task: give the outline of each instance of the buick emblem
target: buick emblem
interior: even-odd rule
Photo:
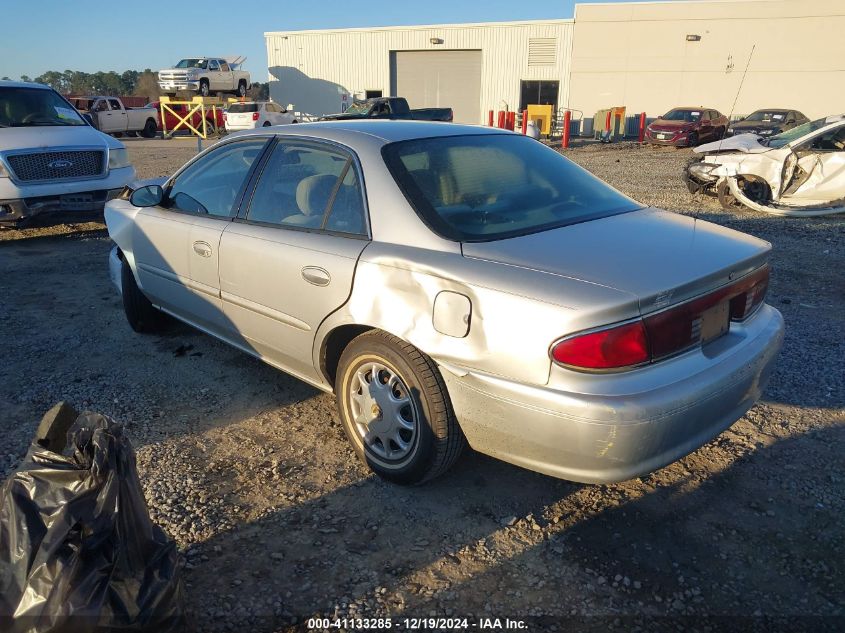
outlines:
[[[70,161],[61,159],[59,160],[55,160],[49,163],[48,167],[52,169],[65,169],[70,167],[74,164]]]

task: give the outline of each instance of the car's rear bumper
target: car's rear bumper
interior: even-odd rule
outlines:
[[[232,124],[227,122],[225,125],[225,129],[232,132],[257,129],[259,123],[254,121],[249,121],[248,123],[244,123]]]
[[[711,346],[731,349],[707,358],[702,349],[666,362],[667,368],[634,370],[653,373],[636,388],[638,378],[633,372],[619,380],[615,393],[612,380],[604,376],[601,389],[589,390],[583,386],[572,390],[531,386],[444,365],[442,372],[458,419],[470,445],[476,450],[535,471],[570,480],[591,483],[610,483],[644,475],[684,457],[729,427],[758,400],[766,383],[783,340],[784,324],[779,312],[766,304],[745,324],[734,324],[724,342],[716,341]]]

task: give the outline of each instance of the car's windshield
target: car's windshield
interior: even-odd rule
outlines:
[[[443,237],[457,241],[487,241],[531,233],[641,208],[638,204],[546,146],[524,135],[478,135],[438,137],[391,143],[382,148],[389,169],[413,207],[430,228]]]
[[[244,113],[259,112],[259,105],[256,103],[236,103],[229,106],[228,111],[230,113]]]
[[[367,101],[355,101],[345,110],[344,114],[362,115],[366,115],[372,107],[374,103]]]
[[[178,68],[194,68],[207,69],[207,59],[183,59],[178,62],[175,67]]]
[[[665,120],[689,122],[697,122],[701,117],[701,110],[674,109],[660,117]]]
[[[761,121],[768,122],[780,122],[786,120],[786,112],[782,111],[762,111],[757,111],[746,117],[745,121],[753,121],[757,122]]]
[[[87,124],[78,112],[66,101],[51,89],[46,89],[23,87],[1,87],[0,92],[0,128],[9,127],[44,126],[83,126]]]
[[[785,146],[793,141],[832,123],[825,118],[821,118],[801,125],[766,139],[763,143],[772,148],[779,148]]]

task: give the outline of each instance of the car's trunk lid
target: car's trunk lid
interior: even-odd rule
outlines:
[[[463,256],[532,269],[602,285],[638,296],[641,314],[646,314],[700,295],[736,280],[765,263],[770,249],[769,243],[739,232],[678,214],[656,209],[643,209],[637,211],[567,226],[520,237],[481,243],[463,243]]]

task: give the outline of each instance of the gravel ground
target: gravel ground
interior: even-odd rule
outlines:
[[[788,325],[785,346],[765,398],[729,430],[688,457],[647,477],[609,486],[579,485],[542,476],[475,454],[466,454],[452,472],[424,487],[407,489],[385,484],[361,468],[343,435],[332,398],[190,328],[175,324],[161,336],[138,336],[129,329],[105,271],[109,244],[99,223],[69,224],[0,233],[0,342],[5,360],[0,367],[0,472],[7,475],[18,463],[43,412],[59,399],[113,416],[128,426],[151,514],[185,551],[188,602],[198,630],[280,631],[311,616],[475,616],[528,618],[532,629],[595,630],[668,622],[677,627],[745,622],[765,630],[845,630],[845,582],[842,517],[845,510],[845,224],[842,219],[781,219],[745,211],[726,214],[714,200],[690,195],[679,178],[690,151],[621,144],[567,150],[566,155],[641,202],[695,216],[759,236],[775,244],[769,302],[782,311]],[[128,141],[140,178],[169,174],[196,151],[189,141]]]

